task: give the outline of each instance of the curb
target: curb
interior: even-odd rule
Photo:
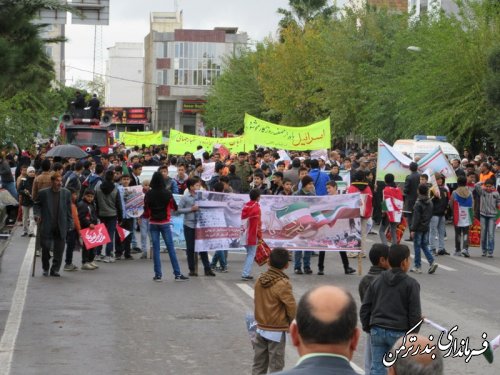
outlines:
[[[10,231],[10,236],[4,240],[0,240],[0,259],[3,255],[3,254],[10,244],[11,241],[16,231],[14,226]],[[9,232],[8,230],[7,232]]]

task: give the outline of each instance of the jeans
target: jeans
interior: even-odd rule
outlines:
[[[149,229],[149,219],[147,218],[142,217],[140,223],[140,229],[141,245],[141,249],[143,253],[147,253],[148,249],[148,245]]]
[[[24,233],[33,234],[34,232],[35,221],[34,220],[33,207],[31,206],[22,206],[22,217],[23,227]]]
[[[137,222],[137,218],[133,218],[133,224],[131,234],[131,246],[132,248],[136,248],[138,247],[137,245],[136,230]]]
[[[154,224],[150,223],[150,230],[152,242],[153,250],[154,272],[156,277],[162,277],[162,271],[160,255],[160,233],[168,250],[171,263],[175,276],[181,275],[181,273],[175,250],[171,232],[170,225],[168,224]]]
[[[462,237],[463,239],[463,248],[464,250],[468,250],[468,244],[469,226],[464,227],[460,227],[454,226],[455,232],[455,249],[456,253],[461,251],[461,247]]]
[[[227,266],[226,258],[225,254],[226,252],[222,250],[219,250],[215,252],[215,253],[211,263],[211,268],[215,268],[218,261],[220,264],[221,268],[226,268]]]
[[[364,357],[364,365],[365,375],[369,375],[371,367],[372,361],[371,343],[371,339],[370,334],[366,334],[366,341]]]
[[[414,263],[416,268],[421,268],[421,250],[423,251],[426,258],[430,265],[435,261],[429,249],[428,244],[428,232],[415,232],[413,242],[414,240],[414,250],[415,254]]]
[[[445,235],[445,215],[441,216],[433,216],[430,223],[430,229],[429,234],[430,238],[429,240],[431,249],[436,250],[441,250],[445,249],[444,239]],[[438,238],[438,240],[435,239],[436,235]]]
[[[78,234],[76,230],[71,230],[67,232],[66,243],[65,262],[66,266],[72,264],[73,260],[73,254],[78,236]]]
[[[187,227],[189,226],[184,225],[184,235],[186,243],[186,250],[188,265],[190,272],[195,272],[195,228]],[[210,271],[210,263],[208,257],[208,253],[205,251],[198,253],[202,261],[205,272]]]
[[[483,253],[488,252],[489,254],[493,254],[494,248],[495,224],[495,217],[489,217],[481,215],[480,214],[481,234],[481,247]]]
[[[246,251],[247,251],[247,255],[244,264],[242,274],[243,277],[250,276],[250,273],[251,274],[254,261],[257,247],[257,245],[245,245]]]
[[[109,236],[111,240],[110,242],[106,244],[105,251],[105,255],[108,256],[112,256],[114,244],[114,237],[116,229],[117,219],[116,217],[101,217],[100,219],[101,221],[105,226],[108,232]]]
[[[388,329],[376,326],[373,326],[370,331],[372,361],[370,375],[383,375],[387,374],[387,369],[383,363],[383,356],[390,351],[392,347],[399,338],[405,335],[406,332],[397,330]],[[415,232],[416,235],[419,232]]]
[[[395,222],[390,222],[386,215],[382,220],[379,231],[379,234],[381,241],[384,245],[387,245],[388,243],[385,232],[388,226],[390,227],[391,239],[391,244],[397,244],[397,227],[399,223]]]
[[[302,259],[303,261],[304,269],[306,269],[310,268],[310,261],[312,253],[312,251],[295,251],[294,254],[294,269],[301,269],[302,267]]]

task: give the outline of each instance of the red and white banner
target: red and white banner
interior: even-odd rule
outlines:
[[[99,246],[104,245],[111,242],[108,232],[104,224],[95,225],[94,229],[86,228],[81,230],[80,233],[82,239],[87,250]]]

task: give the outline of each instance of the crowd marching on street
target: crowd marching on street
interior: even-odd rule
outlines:
[[[404,183],[396,183],[394,174],[386,174],[383,181],[376,181],[377,153],[354,146],[346,151],[338,149],[316,158],[308,152],[288,151],[290,160],[285,162],[277,150],[260,148],[255,151],[225,155],[216,151],[204,153],[199,160],[189,151],[180,156],[169,155],[167,146],[130,147],[120,143],[111,154],[103,154],[95,146],[84,159],[45,156],[53,144],[46,144],[35,155],[27,151],[5,150],[0,158],[0,175],[3,189],[19,202],[19,211],[14,207],[6,207],[10,224],[19,222],[23,237],[35,237],[35,251],[41,258],[43,277],[61,277],[61,271],[96,271],[100,262],[109,264],[153,257],[153,281],[165,281],[160,255],[163,243],[168,253],[175,282],[198,276],[197,253],[201,260],[204,275],[213,278],[216,274],[231,271],[227,251],[218,251],[210,258],[207,252],[195,252],[197,210],[197,192],[201,190],[248,195],[250,199],[243,207],[240,218],[247,223],[242,238],[247,253],[241,273],[242,281],[253,281],[252,271],[258,243],[262,239],[260,198],[264,195],[320,196],[356,193],[361,195],[361,253],[339,251],[345,274],[350,276],[356,272],[348,261],[355,257],[369,257],[372,267],[358,286],[362,305],[359,311],[350,292],[333,286],[321,286],[307,292],[296,305],[289,279],[284,270],[290,266],[295,274],[325,274],[325,252],[298,251],[290,252],[284,248],[273,248],[269,258],[269,269],[257,278],[255,284],[255,316],[257,328],[253,374],[283,371],[285,332],[290,332],[292,342],[302,357],[298,365],[283,374],[327,374],[326,368],[334,368],[343,374],[355,374],[346,361],[351,359],[361,335],[356,327],[358,317],[366,334],[365,369],[367,374],[386,374],[382,358],[422,317],[419,284],[406,273],[422,274],[421,251],[429,263],[427,274],[433,274],[440,268],[436,260],[444,255],[493,257],[497,210],[500,204],[500,161],[481,153],[474,157],[466,151],[462,160],[456,159],[450,161],[457,176],[457,183],[447,184],[444,176],[437,173],[432,176],[420,173],[415,162],[410,164],[410,172]],[[183,273],[175,249],[171,227],[172,215],[183,215],[183,222],[188,270]],[[130,217],[125,209],[124,189],[131,186],[142,186],[144,197],[144,211],[140,218]],[[111,240],[107,245],[86,249],[80,237],[80,231],[93,228],[103,223]],[[469,246],[471,228],[474,218],[479,220],[481,228],[480,253],[474,253]],[[411,361],[428,366],[425,355],[396,362],[392,373],[404,374]],[[403,216],[394,214],[384,203],[388,198],[404,201]],[[455,249],[445,249],[446,222],[454,224]],[[215,162],[214,172],[209,179],[203,178],[204,164]],[[367,249],[367,234],[379,234],[380,242]],[[433,361],[431,373],[442,374],[442,360]],[[145,178],[142,173],[143,167],[155,167],[152,177]],[[349,182],[345,192],[338,189],[347,173]],[[314,356],[317,351],[324,353],[333,347],[332,356]],[[414,260],[410,258],[410,248],[402,242],[413,244]],[[174,193],[183,196],[177,204]],[[311,259],[317,255],[316,270]],[[81,260],[74,257],[80,248]],[[376,225],[380,227],[378,233],[371,230]],[[418,336],[419,342],[425,343],[426,338]],[[464,211],[472,213],[464,218]]]

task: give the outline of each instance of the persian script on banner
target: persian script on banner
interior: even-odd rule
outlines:
[[[139,186],[125,187],[124,190],[124,194],[125,210],[128,216],[135,218],[140,217],[144,212],[144,195],[143,188],[140,184]]]
[[[83,241],[86,249],[91,249],[98,246],[104,245],[111,242],[108,232],[104,224],[95,225],[94,229],[87,228],[80,231],[80,234]]]
[[[360,194],[345,194],[343,195],[314,197],[294,196],[273,196],[267,195],[261,196],[262,228],[263,238],[271,248],[282,246],[292,251],[301,250],[323,250],[327,251],[356,250],[361,249],[360,214]],[[247,195],[216,193],[203,191],[199,193],[200,199],[196,201],[200,209],[197,214],[196,236],[195,247],[197,252],[204,251],[243,249],[240,245],[241,223],[241,211],[243,206],[248,200]]]
[[[135,145],[139,146],[144,145],[148,146],[155,145],[161,145],[163,142],[162,131],[156,132],[146,131],[144,132],[120,132],[120,142],[124,142],[126,146],[135,146]]]
[[[230,152],[235,153],[245,150],[245,138],[242,136],[238,137],[218,138],[207,137],[183,133],[175,130],[171,128],[170,132],[168,152],[173,155],[182,155],[187,151],[192,152],[196,152],[198,146],[202,146],[203,149],[211,151],[215,145],[222,145],[230,151]]]
[[[247,144],[263,146],[289,150],[316,150],[327,149],[331,147],[331,139],[330,118],[326,119],[308,126],[296,127],[284,126],[275,124],[259,119],[248,114],[245,114],[245,120],[244,133]]]

